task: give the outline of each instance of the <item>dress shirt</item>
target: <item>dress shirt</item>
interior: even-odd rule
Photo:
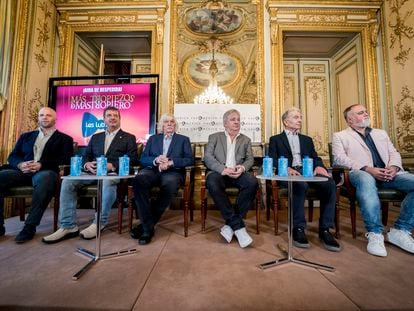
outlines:
[[[301,166],[302,166],[302,162],[300,150],[300,146],[299,137],[297,133],[298,132],[293,132],[285,129],[285,132],[287,136],[290,147],[293,157],[292,163],[292,167]]]
[[[45,146],[47,142],[56,130],[56,129],[47,134],[44,134],[42,130],[39,127],[39,133],[36,139],[33,147],[34,161],[34,162],[38,162],[39,161],[41,157]]]
[[[164,135],[163,142],[163,155],[167,156],[168,150],[170,146],[174,133],[170,135]]]
[[[238,135],[239,137],[240,133],[238,133],[232,142],[230,135],[225,131],[227,145],[226,160],[226,164],[225,162],[226,167],[231,168],[235,167],[237,163],[236,164],[235,153],[236,142]]]
[[[111,133],[106,130],[105,133],[105,139],[104,154],[106,154],[114,138],[119,131],[120,129],[119,127],[118,129],[112,132]]]

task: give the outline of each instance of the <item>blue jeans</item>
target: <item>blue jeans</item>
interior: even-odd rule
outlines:
[[[373,176],[366,172],[359,170],[352,170],[350,173],[350,180],[352,184],[356,189],[356,195],[361,211],[367,232],[382,233],[383,227],[380,217],[380,210],[381,206],[377,191],[378,187],[398,190],[408,194],[407,195],[401,204],[400,214],[394,225],[396,229],[411,231],[414,226],[414,174],[405,173],[397,174],[393,181],[383,182],[376,180]]]
[[[96,184],[96,181],[70,180],[64,179],[62,183],[60,195],[59,224],[62,229],[70,229],[76,227],[77,189],[87,185]],[[107,224],[111,208],[116,199],[117,193],[117,185],[120,180],[103,180],[102,206],[101,221],[101,225],[103,226]],[[94,222],[96,224],[96,214]]]
[[[0,171],[0,225],[4,224],[4,217],[3,213],[4,205],[4,192],[9,188],[19,186],[33,186],[34,189],[32,195],[32,205],[28,216],[25,222],[26,225],[38,226],[45,210],[50,202],[56,190],[57,182],[57,173],[50,170],[41,170],[34,174],[30,173],[23,173],[19,170],[11,169],[7,169]]]
[[[243,218],[247,213],[255,197],[258,186],[257,179],[253,175],[248,172],[243,173],[240,177],[236,179],[228,177],[212,171],[208,173],[206,180],[206,186],[216,206],[218,206],[225,221],[225,224],[231,227],[235,231],[245,227]],[[237,187],[239,190],[235,208],[233,207],[225,190],[227,187]]]

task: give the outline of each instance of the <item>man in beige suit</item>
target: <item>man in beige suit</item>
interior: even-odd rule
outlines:
[[[367,231],[366,236],[368,240],[367,251],[373,255],[385,257],[387,253],[384,245],[383,226],[380,220],[380,202],[377,191],[377,187],[396,189],[408,194],[401,204],[400,214],[394,225],[387,234],[387,241],[411,253],[414,253],[414,240],[411,236],[411,232],[414,226],[414,175],[404,171],[401,162],[401,157],[393,145],[385,130],[369,128],[370,118],[364,106],[357,104],[344,109],[344,117],[349,127],[340,132],[334,133],[332,144],[334,164],[350,168],[350,181],[356,189],[356,195]]]
[[[206,147],[204,160],[205,164],[209,170],[207,174],[206,183],[207,188],[215,203],[219,208],[225,221],[225,225],[221,229],[221,234],[229,244],[233,236],[235,234],[242,249],[254,242],[247,232],[243,220],[244,215],[246,214],[255,196],[258,185],[256,178],[248,172],[254,162],[252,147],[250,138],[240,133],[240,114],[236,109],[232,109],[224,113],[223,120],[225,131],[212,134],[208,137],[208,143]],[[240,190],[237,200],[237,208],[233,207],[225,191],[227,186],[233,186],[239,188]]]

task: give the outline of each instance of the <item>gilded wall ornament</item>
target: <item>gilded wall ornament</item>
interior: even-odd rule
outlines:
[[[322,14],[308,15],[304,15],[300,14],[297,19],[301,22],[340,22],[342,23],[346,21],[346,16],[344,15],[326,15]]]
[[[27,118],[28,122],[25,125],[25,129],[23,130],[27,131],[32,130],[38,126],[38,113],[41,107],[45,105],[42,101],[42,99],[41,92],[39,88],[36,88],[35,91],[33,98],[31,98],[28,102],[27,109],[28,107],[28,113]]]
[[[38,6],[40,10],[43,14],[43,16],[38,16],[37,21],[38,26],[36,29],[37,33],[36,44],[36,50],[34,54],[36,63],[38,66],[40,72],[46,66],[47,62],[45,55],[48,53],[47,49],[50,38],[50,30],[49,21],[52,14],[48,7],[46,1],[41,1]]]
[[[408,59],[411,49],[412,48],[404,48],[404,39],[412,39],[414,36],[414,30],[413,26],[406,25],[410,20],[412,23],[413,19],[409,17],[413,14],[413,10],[408,10],[404,13],[401,11],[408,0],[389,0],[390,5],[389,7],[391,12],[390,16],[390,20],[388,24],[391,30],[390,39],[390,48],[394,49],[396,42],[398,45],[398,54],[394,59],[400,66],[404,67],[405,63]],[[410,7],[409,2],[408,5]]]
[[[400,126],[397,127],[397,136],[399,147],[402,151],[412,153],[414,152],[414,97],[409,89],[407,85],[403,85],[401,92],[401,98],[398,102],[396,106],[396,111],[397,117],[400,121]]]

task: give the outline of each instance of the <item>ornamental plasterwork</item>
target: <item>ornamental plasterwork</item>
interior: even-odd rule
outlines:
[[[324,153],[325,151],[323,147],[324,146],[323,142],[322,137],[318,132],[313,132],[315,133],[310,134],[313,140],[315,148],[316,151],[320,154]]]
[[[414,97],[411,93],[407,85],[402,87],[401,94],[401,98],[398,102],[396,106],[396,112],[397,116],[400,121],[400,126],[397,127],[397,137],[400,150],[409,153],[414,153]]]
[[[45,55],[48,51],[47,52],[48,43],[50,39],[50,30],[49,21],[51,17],[51,12],[48,7],[46,1],[41,1],[38,6],[40,10],[38,11],[43,13],[43,16],[38,16],[37,21],[37,25],[36,29],[37,33],[36,44],[36,51],[34,55],[36,63],[40,72],[46,66],[47,62]]]
[[[323,104],[321,101],[323,95],[325,78],[306,78],[305,81],[306,82],[307,98],[316,106],[319,104]]]
[[[325,66],[323,65],[309,65],[305,64],[304,66],[303,64],[303,69],[304,73],[325,73]]]
[[[284,64],[283,66],[285,75],[287,73],[294,73],[294,65],[292,64]]]
[[[394,49],[395,45],[398,44],[397,51],[398,49],[398,54],[394,59],[398,64],[404,67],[405,63],[408,59],[411,49],[412,48],[404,48],[404,41],[408,39],[409,40],[414,37],[414,27],[407,24],[409,22],[413,23],[413,18],[410,18],[414,10],[408,10],[403,14],[402,10],[407,1],[410,8],[410,4],[409,0],[388,0],[390,4],[389,3],[390,13],[391,11],[389,24],[388,25],[392,31],[390,35],[390,48]]]
[[[27,120],[28,120],[25,125],[25,129],[23,130],[27,131],[37,127],[38,123],[38,112],[40,107],[44,105],[42,101],[42,99],[41,92],[39,88],[36,88],[35,91],[33,98],[32,98],[28,101],[27,110],[28,108]]]
[[[126,15],[128,16],[91,16],[90,18],[90,22],[93,23],[134,23],[136,20],[136,16]]]
[[[298,20],[301,22],[342,22],[342,23],[346,21],[346,16],[344,15],[298,15]]]
[[[284,80],[284,90],[283,94],[284,98],[284,103],[285,107],[291,107],[295,105],[294,98],[294,78],[292,77],[285,77]]]

